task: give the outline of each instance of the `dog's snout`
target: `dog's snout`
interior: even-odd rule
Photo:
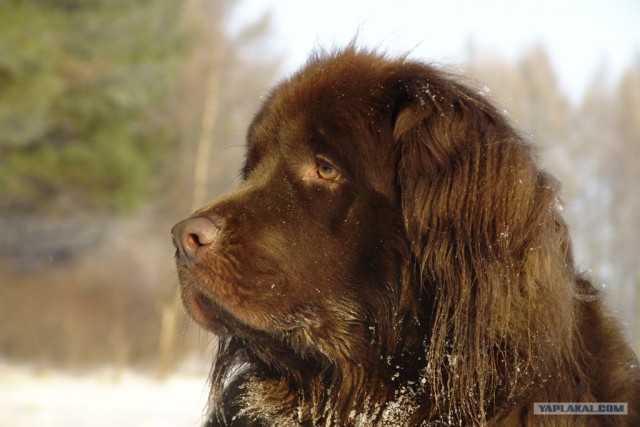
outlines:
[[[193,218],[188,218],[179,222],[172,228],[171,232],[173,243],[176,249],[175,257],[178,265],[192,266],[198,263],[199,259],[199,255],[202,249],[215,242],[221,230],[219,223],[212,219],[201,217],[195,217]]]

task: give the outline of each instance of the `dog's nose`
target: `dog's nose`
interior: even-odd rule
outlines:
[[[183,220],[174,225],[171,232],[173,243],[176,249],[175,257],[178,264],[190,267],[198,263],[199,259],[198,255],[201,250],[215,241],[221,229],[219,225],[214,220],[203,217],[195,217]]]

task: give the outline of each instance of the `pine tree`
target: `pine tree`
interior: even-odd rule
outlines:
[[[186,33],[179,27],[180,3],[169,0],[146,1],[102,0],[51,0],[44,2],[34,1],[7,1],[0,3],[0,194],[0,209],[7,211],[55,211],[100,210],[115,211],[132,210],[143,200],[172,139],[175,135],[165,114],[172,97],[180,61],[187,49]]]

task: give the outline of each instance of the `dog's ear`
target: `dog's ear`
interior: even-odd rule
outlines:
[[[561,356],[550,351],[543,355],[536,354],[536,348],[548,348],[568,335],[565,330],[572,327],[571,286],[572,263],[566,228],[556,209],[557,189],[555,181],[538,169],[530,144],[524,142],[492,105],[482,96],[428,68],[421,77],[406,81],[401,85],[393,138],[399,152],[398,177],[405,228],[415,262],[415,280],[430,300],[427,355],[431,368],[426,377],[439,403],[478,418],[487,402],[507,397],[535,378],[531,377],[535,363],[559,363]],[[516,379],[498,371],[507,366],[519,375]],[[495,396],[498,383],[507,395]],[[471,402],[468,408],[457,407],[455,402]]]
[[[430,244],[435,235],[457,240],[467,246],[472,237],[476,244],[491,243],[491,252],[499,237],[507,235],[507,228],[512,221],[510,205],[527,201],[517,200],[521,195],[508,183],[521,182],[527,189],[535,185],[537,171],[532,161],[529,148],[524,146],[492,106],[465,87],[443,78],[435,72],[431,75],[403,82],[401,93],[402,102],[395,120],[394,139],[399,150],[398,179],[402,196],[402,206],[406,229],[417,258],[424,262],[431,252],[432,245],[427,245],[425,240],[428,236]],[[513,150],[515,145],[522,146],[520,150]]]
[[[538,168],[532,145],[523,141],[519,135],[487,100],[465,87],[434,72],[434,76],[417,78],[402,85],[402,102],[395,119],[393,138],[399,152],[398,177],[404,222],[416,259],[422,263],[423,274],[435,275],[443,265],[456,265],[465,268],[455,273],[470,275],[475,268],[484,270],[487,263],[508,263],[524,259],[526,252],[534,243],[541,226],[555,227],[555,207],[558,202],[558,183]],[[438,252],[440,240],[449,247],[443,252]]]

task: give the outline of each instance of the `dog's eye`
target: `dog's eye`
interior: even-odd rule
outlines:
[[[327,181],[336,181],[340,175],[337,169],[332,165],[324,161],[319,161],[317,165],[317,172],[319,177]]]

